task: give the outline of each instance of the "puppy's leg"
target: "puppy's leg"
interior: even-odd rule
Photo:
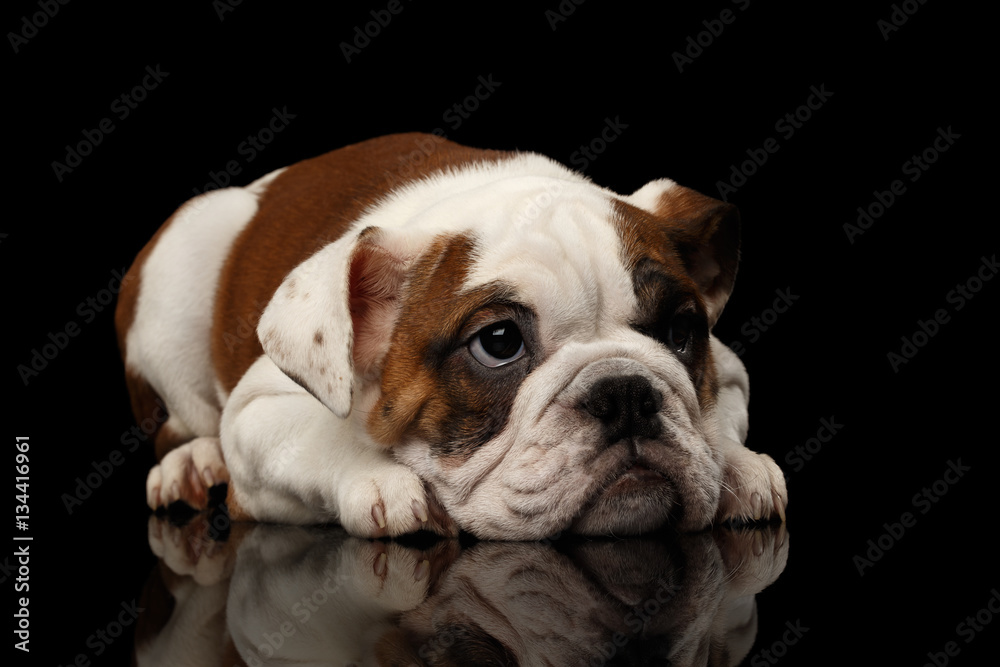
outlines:
[[[230,498],[245,514],[258,520],[300,523],[340,522],[349,533],[358,536],[396,536],[425,528],[434,530],[423,482],[411,470],[394,461],[387,449],[371,441],[364,429],[364,415],[355,414],[347,419],[340,419],[286,375],[268,357],[261,357],[241,380],[229,398],[222,417],[221,440],[230,474]]]
[[[719,427],[719,443],[724,464],[723,485],[716,521],[721,522],[732,519],[750,521],[777,518],[784,520],[788,499],[784,475],[770,456],[753,452],[744,446],[748,430],[749,379],[745,367],[735,353],[713,336],[711,342],[718,375],[719,389],[717,408]]]

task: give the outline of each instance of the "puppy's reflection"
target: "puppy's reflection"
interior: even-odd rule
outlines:
[[[462,550],[456,540],[440,540],[424,548],[352,538],[338,529],[236,524],[225,544],[214,539],[212,520],[202,514],[182,529],[151,518],[149,543],[162,562],[148,585],[145,604],[163,609],[137,630],[136,655],[138,665],[419,665],[736,665],[748,654],[756,633],[755,594],[777,578],[787,561],[788,543],[784,525],[741,531],[723,530],[679,537],[614,541],[561,540],[553,544],[480,542]]]

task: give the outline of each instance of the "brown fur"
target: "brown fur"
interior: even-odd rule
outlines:
[[[502,285],[491,284],[463,293],[458,290],[465,280],[475,252],[474,242],[465,235],[442,236],[417,260],[383,368],[381,397],[369,415],[369,431],[379,441],[390,445],[409,432],[441,448],[443,453],[455,454],[459,449],[466,455],[502,428],[520,382],[498,384],[493,376],[506,376],[510,373],[487,373],[488,379],[475,375],[476,363],[464,354],[465,343],[478,327],[506,317],[508,289]],[[523,369],[517,376],[523,379]]]
[[[249,324],[253,328],[278,285],[295,266],[341,235],[360,214],[394,186],[403,185],[438,171],[472,162],[498,160],[508,153],[463,147],[433,135],[412,133],[388,136],[356,144],[293,165],[276,179],[261,199],[259,211],[236,240],[220,276],[212,333],[213,364],[224,389],[230,392],[252,363],[264,352],[255,335],[243,338],[236,334]],[[126,369],[126,381],[134,416],[139,425],[152,419],[157,427],[152,434],[158,459],[190,438],[190,434],[180,434],[163,427],[166,417],[161,398],[141,374]],[[125,359],[127,335],[134,321],[141,288],[141,269],[164,233],[177,217],[174,213],[139,252],[123,280],[115,317],[119,347]],[[322,332],[317,332],[317,343],[322,341]]]
[[[389,187],[422,178],[436,171],[472,162],[500,159],[505,153],[467,148],[433,136],[414,133],[388,136],[359,143],[293,165],[275,179],[261,199],[258,213],[236,240],[220,277],[213,331],[213,358],[217,374],[225,391],[231,391],[250,366],[264,352],[255,335],[234,345],[231,336],[243,321],[255,325],[263,309],[287,274],[296,266],[327,244],[337,239],[370,206],[386,194]],[[400,155],[416,155],[411,163],[400,162]]]
[[[623,241],[624,261],[632,276],[643,319],[635,324],[641,329],[663,330],[673,313],[653,312],[658,308],[684,307],[684,301],[690,302],[705,328],[695,340],[695,364],[691,371],[702,409],[711,405],[718,390],[716,372],[708,351],[708,306],[703,295],[731,290],[738,260],[738,218],[733,207],[686,188],[675,188],[663,194],[655,214],[618,200],[614,201],[613,221]],[[706,249],[719,264],[720,272],[713,282],[699,281],[697,260]],[[665,285],[669,285],[671,294],[663,293]],[[653,275],[658,279],[643,279],[643,275]]]

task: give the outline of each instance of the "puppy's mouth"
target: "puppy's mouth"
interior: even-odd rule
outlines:
[[[626,461],[599,486],[590,501],[585,504],[571,528],[574,532],[596,535],[636,535],[658,529],[667,522],[679,499],[674,485],[668,476],[641,458],[630,456]]]
[[[618,495],[639,492],[652,487],[660,486],[668,481],[665,475],[639,462],[634,462],[622,472],[612,484],[605,489],[601,495],[606,498]]]

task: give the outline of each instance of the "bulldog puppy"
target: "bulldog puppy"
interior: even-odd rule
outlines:
[[[124,282],[116,318],[133,408],[142,425],[161,423],[154,439],[161,463],[148,474],[147,501],[153,509],[179,500],[204,508],[210,487],[228,481],[228,506],[234,517],[289,523],[339,522],[354,536],[401,535],[424,527],[446,535],[463,528],[481,538],[536,539],[567,529],[588,534],[638,534],[671,523],[683,531],[701,530],[718,521],[783,518],[787,498],[783,475],[770,457],[746,450],[748,379],[741,361],[710,334],[732,290],[738,262],[739,218],[735,208],[661,178],[627,196],[617,195],[542,155],[469,149],[432,135],[408,134],[372,139],[276,171],[246,187],[212,191],[185,203],[141,251]]]

